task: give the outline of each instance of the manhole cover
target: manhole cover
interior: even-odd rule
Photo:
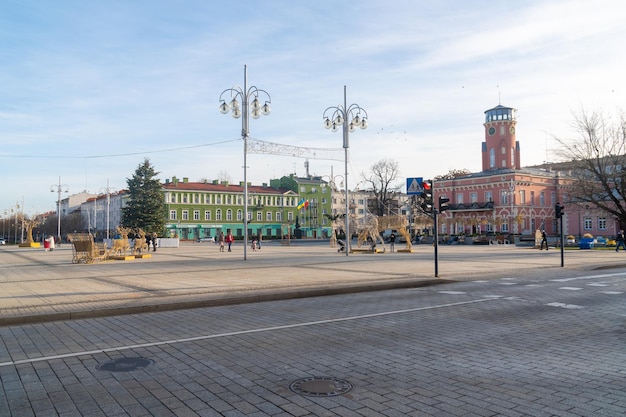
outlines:
[[[129,358],[122,358],[111,361],[103,364],[96,367],[97,369],[102,371],[121,372],[128,372],[136,370],[145,368],[154,362],[152,360],[140,357],[131,357]]]
[[[290,384],[290,390],[296,393],[309,396],[325,397],[336,396],[344,394],[351,390],[353,386],[347,381],[329,377],[311,377],[298,380]]]

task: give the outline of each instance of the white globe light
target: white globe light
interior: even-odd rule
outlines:
[[[259,101],[257,97],[255,97],[251,104],[251,109],[254,110],[259,110],[261,106]]]
[[[368,126],[367,121],[368,120],[364,117],[361,122],[360,127],[362,129],[366,129]]]
[[[271,109],[269,103],[266,102],[262,107],[261,109],[261,113],[264,115],[269,115],[271,111]]]
[[[235,97],[233,98],[230,103],[230,105],[229,105],[232,110],[238,109],[239,108],[239,104]]]
[[[251,112],[252,117],[255,119],[261,118],[260,117],[261,115],[259,110],[257,109],[253,109]]]
[[[334,132],[336,132],[338,129],[336,124],[334,123],[333,122],[331,130]]]
[[[329,129],[332,127],[332,123],[328,117],[326,117],[323,124],[324,128]]]
[[[224,102],[222,102],[219,107],[219,111],[223,114],[224,114],[228,113],[229,109],[228,105]]]
[[[237,119],[241,117],[241,110],[238,108],[236,108],[232,110],[232,117]]]
[[[341,115],[337,115],[334,121],[334,122],[336,125],[340,125],[343,124],[343,117]]]

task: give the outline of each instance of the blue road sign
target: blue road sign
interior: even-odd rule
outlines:
[[[416,177],[414,178],[407,178],[406,185],[407,183],[407,195],[416,195],[421,194],[424,192],[423,185],[423,178],[421,177]]]

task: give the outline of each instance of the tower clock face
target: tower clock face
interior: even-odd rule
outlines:
[[[490,136],[495,134],[496,130],[493,126],[488,129],[488,133]]]

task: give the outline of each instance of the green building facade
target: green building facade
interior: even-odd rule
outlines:
[[[295,214],[297,222],[294,226],[294,234],[296,238],[329,238],[332,232],[332,222],[324,215],[332,213],[332,190],[328,183],[317,176],[299,177],[292,175],[270,180],[270,186],[277,189],[285,189],[289,190],[297,195],[297,202]]]
[[[244,182],[236,185],[218,181],[206,182],[189,182],[187,178],[180,180],[174,177],[163,184],[164,198],[167,215],[166,227],[171,237],[177,237],[183,240],[194,240],[210,236],[217,237],[221,231],[226,235],[229,230],[237,238],[244,238]],[[298,194],[290,188],[275,187],[264,184],[260,186],[248,185],[248,198],[247,231],[249,237],[258,235],[265,239],[276,239],[288,234],[292,234],[297,214]]]

